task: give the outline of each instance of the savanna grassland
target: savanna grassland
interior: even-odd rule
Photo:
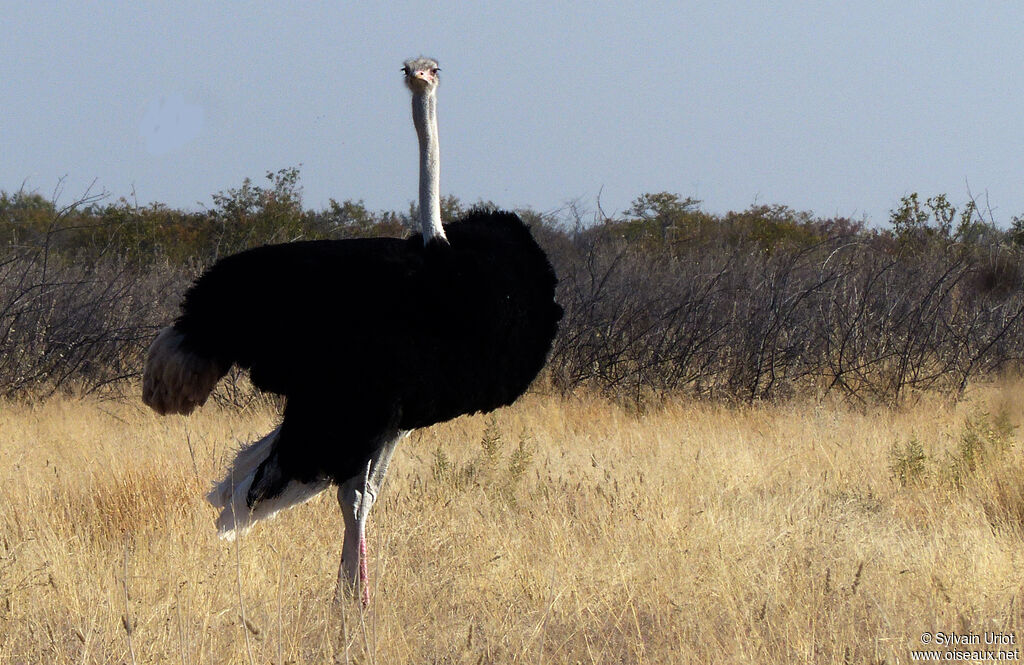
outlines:
[[[1021,634],[1024,621],[1024,452],[1018,427],[1024,420],[1020,383],[972,387],[960,401],[922,395],[900,408],[857,408],[807,400],[730,406],[676,399],[638,413],[601,399],[533,394],[490,416],[465,417],[418,432],[403,442],[369,525],[372,605],[332,602],[341,538],[340,511],[329,492],[258,527],[234,544],[218,539],[203,494],[222,473],[235,447],[271,429],[278,415],[266,404],[240,410],[208,405],[190,418],[158,418],[134,401],[54,398],[36,403],[4,402],[0,410],[0,663],[881,663],[908,663],[924,632]]]
[[[719,215],[669,191],[644,194],[622,213],[519,210],[560,277],[556,299],[565,311],[546,366],[532,393],[495,414],[464,417],[415,433],[402,443],[368,527],[373,603],[333,602],[342,531],[340,512],[329,492],[230,543],[218,540],[204,495],[238,448],[276,425],[278,409],[232,371],[211,403],[189,418],[159,418],[142,406],[137,387],[147,348],[196,276],[225,255],[258,245],[295,240],[409,236],[418,211],[371,211],[355,199],[307,210],[296,167],[214,194],[210,209],[185,211],[87,193],[69,205],[26,191],[0,194],[0,663],[906,663],[932,634],[1018,636],[1024,621],[1024,409],[1020,376],[1024,344],[1024,215],[999,222],[972,200],[956,207],[945,195],[904,197],[884,227],[766,204]],[[442,219],[457,219],[467,208],[450,196],[442,201]],[[938,658],[965,655],[939,645]]]

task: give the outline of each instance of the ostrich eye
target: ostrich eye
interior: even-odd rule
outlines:
[[[440,70],[440,68],[433,68],[432,71],[433,74],[437,74]]]

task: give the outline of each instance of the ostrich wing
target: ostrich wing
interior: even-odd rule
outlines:
[[[310,241],[260,247],[222,259],[201,276],[186,294],[176,326],[184,334],[193,351],[227,364],[235,363],[251,370],[252,381],[262,390],[284,394],[323,390],[337,384],[364,381],[409,355],[407,325],[420,319],[426,285],[423,281],[424,248],[409,240],[376,238],[335,241]]]

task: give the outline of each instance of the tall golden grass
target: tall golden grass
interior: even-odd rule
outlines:
[[[1016,424],[1024,421],[1019,384],[978,388],[957,405],[926,396],[906,409],[861,411],[809,402],[733,407],[678,401],[639,415],[597,399],[530,396],[492,416],[465,417],[414,434],[401,445],[369,529],[373,603],[331,603],[342,537],[340,514],[331,492],[259,526],[235,544],[217,539],[204,493],[222,473],[236,446],[268,432],[277,417],[270,409],[228,410],[207,406],[191,418],[158,418],[137,404],[56,399],[37,404],[3,403],[0,412],[0,663],[725,663],[908,663],[924,631],[1020,633],[1024,603],[1024,457],[1017,432],[997,427],[997,412]],[[912,439],[927,455],[900,483],[894,470]],[[981,451],[966,465],[961,450],[966,437],[977,437]]]

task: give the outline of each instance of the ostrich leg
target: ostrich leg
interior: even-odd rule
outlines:
[[[383,486],[387,470],[398,443],[409,432],[399,431],[390,433],[384,437],[382,443],[372,455],[363,474],[351,478],[339,487],[338,499],[343,515],[345,532],[335,597],[338,601],[349,592],[358,592],[365,607],[369,602],[369,590],[365,533],[366,519]]]

